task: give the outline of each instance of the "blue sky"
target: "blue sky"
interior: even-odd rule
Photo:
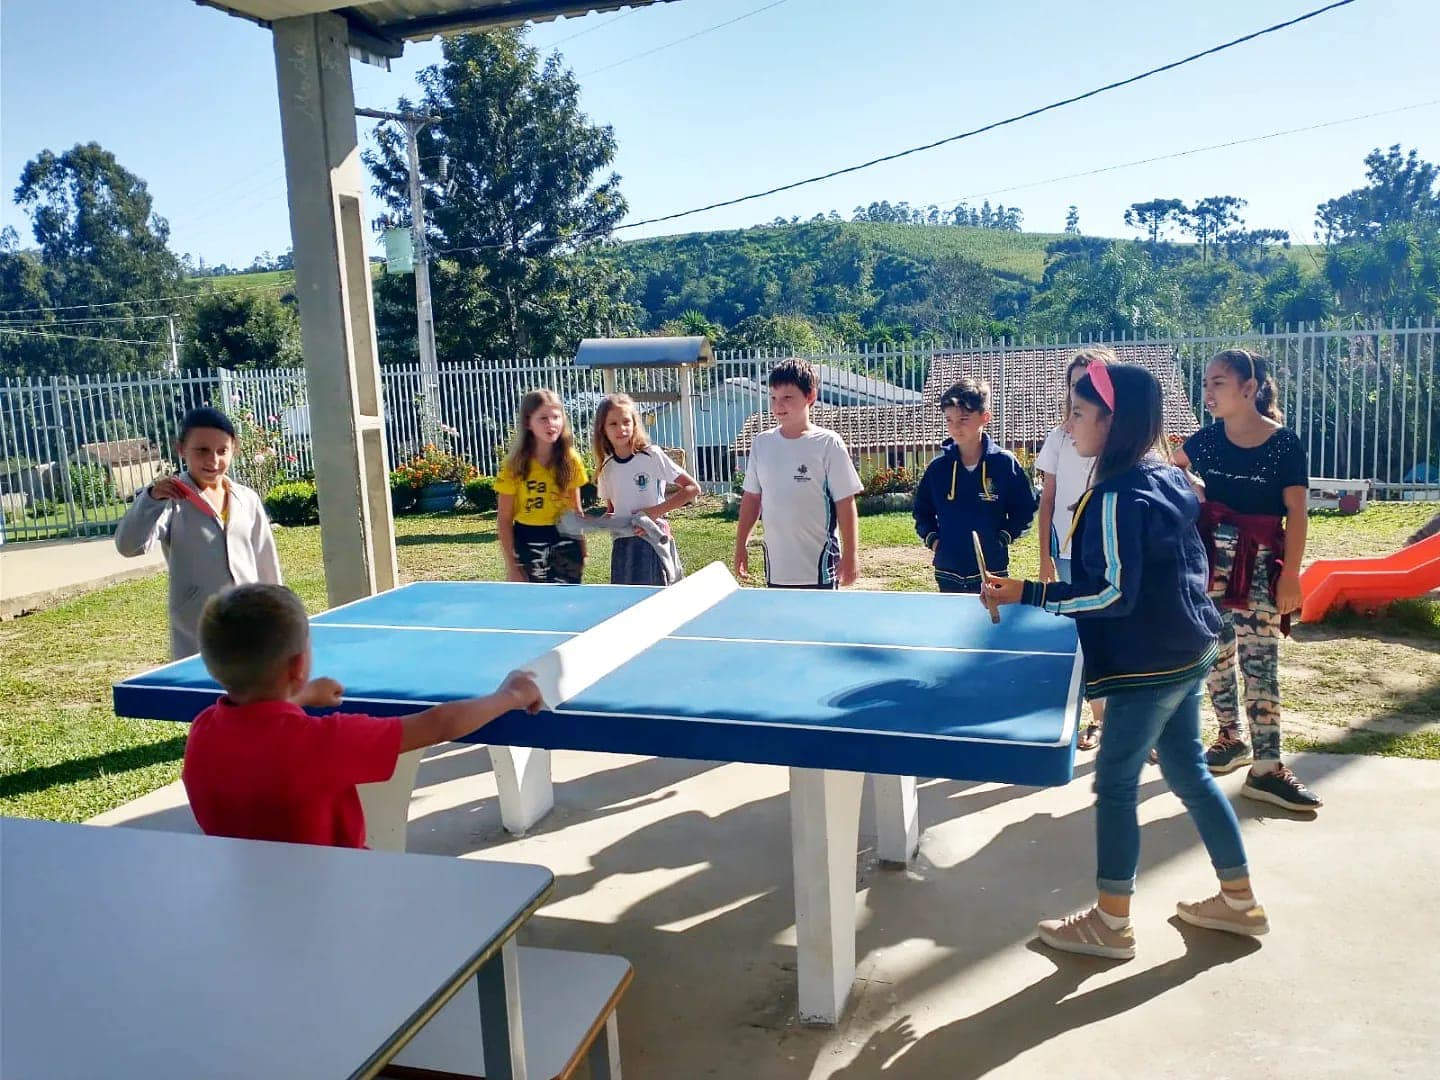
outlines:
[[[616,163],[634,221],[740,195],[946,136],[1154,66],[1320,6],[1320,0],[1216,0],[1184,5],[1141,0],[1010,0],[1006,4],[931,0],[790,0],[696,39],[602,72],[611,64],[765,6],[769,0],[683,0],[629,13],[597,15],[531,29],[534,45],[558,48],[581,79],[584,107],[594,121],[614,125],[620,147]],[[1023,208],[1026,231],[1058,231],[1072,202],[1086,233],[1124,236],[1124,207],[1149,197],[1236,194],[1248,199],[1247,222],[1309,238],[1315,204],[1360,184],[1366,151],[1398,142],[1440,161],[1440,104],[1389,112],[1440,98],[1434,72],[1440,29],[1431,0],[1364,1],[1180,70],[1009,128],[829,182],[623,236],[740,226],[887,199],[920,205],[986,198]],[[29,238],[28,223],[9,198],[24,163],[41,150],[96,139],[149,184],[159,213],[171,222],[174,250],[241,265],[262,251],[281,252],[290,245],[270,35],[252,24],[182,0],[5,0],[0,11],[0,218]],[[410,46],[391,72],[355,65],[357,104],[383,108],[415,92],[414,73],[439,57],[434,42]],[[1382,111],[1388,115],[1053,183],[1037,181]]]

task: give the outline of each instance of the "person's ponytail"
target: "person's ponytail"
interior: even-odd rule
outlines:
[[[1255,402],[1257,410],[1263,415],[1279,423],[1284,423],[1284,415],[1277,402],[1278,394],[1278,388],[1274,377],[1266,370],[1258,386]]]

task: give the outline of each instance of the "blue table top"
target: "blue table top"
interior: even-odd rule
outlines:
[[[975,597],[939,594],[744,590],[732,594],[551,713],[504,716],[471,737],[472,741],[1042,784],[1069,780],[1079,703],[1078,642],[1072,622],[1035,609],[1008,607],[994,626]],[[657,591],[627,586],[548,587],[502,583],[423,582],[333,609],[312,619],[315,674],[336,677],[346,688],[346,709],[400,716],[435,703],[488,692],[506,673]],[[214,700],[219,690],[196,656],[125,681],[115,688],[116,712],[123,716],[188,721]]]

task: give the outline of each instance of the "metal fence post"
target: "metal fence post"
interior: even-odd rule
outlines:
[[[52,419],[51,430],[53,432],[52,451],[57,460],[53,464],[60,469],[69,533],[73,536],[76,532],[75,508],[73,502],[68,463],[69,451],[66,444],[65,425],[62,421],[61,396],[60,386],[62,378],[51,376]],[[51,490],[53,496],[56,492],[56,485],[52,479]]]

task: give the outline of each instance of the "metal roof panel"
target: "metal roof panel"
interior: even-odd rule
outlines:
[[[505,27],[646,6],[672,0],[521,0],[362,0],[358,2],[337,2],[333,0],[193,0],[197,3],[263,24],[279,19],[332,11],[346,18],[353,26],[382,39],[396,42],[422,40],[441,34]]]

